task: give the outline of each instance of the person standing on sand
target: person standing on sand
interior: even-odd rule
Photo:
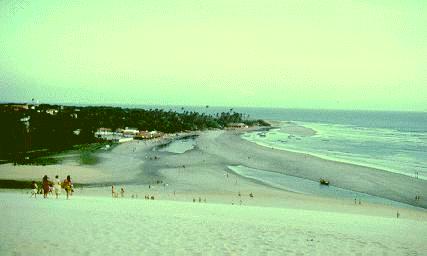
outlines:
[[[55,176],[54,185],[54,189],[56,197],[57,200],[59,195],[60,195],[61,191],[61,182],[58,175]]]
[[[48,193],[50,188],[49,184],[48,177],[49,176],[45,175],[42,180],[43,193],[43,197],[46,198],[47,198]]]
[[[63,186],[66,192],[67,198],[68,201],[70,194],[71,196],[72,189],[72,185],[73,187],[72,182],[69,174],[65,180],[64,178],[63,185]]]

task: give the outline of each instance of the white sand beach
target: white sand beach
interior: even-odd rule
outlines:
[[[0,192],[0,202],[2,209],[0,221],[1,255],[28,255],[36,253],[46,255],[144,255],[423,255],[427,249],[424,238],[427,228],[426,219],[416,220],[391,216],[373,216],[339,212],[301,209],[203,203],[177,202],[163,200],[123,199],[115,199],[104,197],[88,197],[77,194],[70,200],[41,199],[29,199],[27,194]]]
[[[46,166],[26,166],[0,165],[0,179],[27,180],[40,180],[44,173],[51,177],[71,175],[75,183],[90,184],[77,189],[70,200],[65,200],[63,193],[59,199],[29,198],[29,190],[1,190],[0,203],[3,209],[0,214],[1,238],[0,255],[24,255],[39,251],[50,256],[60,250],[63,255],[114,255],[118,254],[145,255],[382,255],[422,255],[427,248],[423,238],[427,235],[427,210],[419,208],[364,202],[354,204],[352,199],[334,198],[290,192],[285,189],[278,189],[235,174],[227,166],[241,165],[268,171],[273,171],[318,181],[319,177],[328,177],[337,186],[358,191],[367,192],[406,203],[412,203],[412,194],[416,189],[427,195],[425,181],[365,167],[324,160],[312,156],[267,148],[242,140],[239,136],[241,130],[200,132],[195,140],[197,146],[181,154],[177,154],[152,148],[170,139],[146,142],[135,141],[118,145],[110,151],[100,151],[97,155],[101,160],[95,165],[83,165],[67,162],[63,164]],[[124,198],[111,198],[111,184],[116,185],[116,192],[122,187],[126,190]],[[426,206],[426,199],[422,196],[418,206]],[[145,195],[154,196],[155,200],[144,200]],[[302,132],[302,128],[298,127],[296,132]],[[69,252],[62,249],[70,248]]]

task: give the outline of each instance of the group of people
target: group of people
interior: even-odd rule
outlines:
[[[354,203],[356,206],[357,202],[357,198],[354,198]],[[361,200],[359,197],[358,202],[360,206],[361,204]]]
[[[114,198],[118,198],[119,197],[119,193],[115,191],[115,188],[113,184],[111,188],[112,193],[112,197]],[[120,192],[120,196],[123,197],[124,197],[124,195],[125,191],[123,187],[121,187]]]
[[[202,202],[202,198],[200,196],[198,199],[199,204],[200,203]],[[196,198],[193,198],[193,203],[197,202],[196,201]],[[204,197],[203,202],[206,203],[206,198],[205,199]]]
[[[43,193],[43,198],[47,198],[49,193],[53,194],[54,192],[57,199],[61,193],[62,187],[66,192],[66,198],[69,199],[73,192],[73,184],[70,175],[68,175],[66,179],[65,179],[61,182],[58,175],[56,175],[54,180],[52,181],[48,179],[50,178],[46,175],[44,175],[42,179],[41,188],[37,185],[36,181],[32,181],[31,188],[32,189],[31,193],[31,197],[37,198],[36,197],[36,195],[40,193],[40,194]]]

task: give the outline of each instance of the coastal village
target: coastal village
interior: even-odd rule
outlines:
[[[163,132],[156,131],[140,130],[138,128],[130,127],[119,128],[114,130],[111,128],[99,127],[94,134],[95,138],[109,141],[121,143],[131,141],[135,139],[143,140],[144,139],[150,139],[159,138],[165,135]],[[30,126],[31,118],[29,115],[25,115],[24,112],[32,110],[38,113],[45,113],[53,116],[56,115],[67,107],[61,106],[54,108],[48,108],[41,106],[38,104],[5,104],[4,107],[8,108],[16,112],[21,112],[24,114],[20,120],[24,124],[28,127]],[[72,118],[78,119],[79,108],[74,108],[69,115]],[[80,135],[80,129],[77,129],[72,132],[76,135]]]
[[[119,128],[113,131],[111,128],[107,128],[101,127],[95,133],[95,137],[99,139],[111,141],[121,143],[131,141],[135,139],[143,140],[144,139],[151,139],[163,137],[164,133],[156,131],[140,130],[136,128],[131,127]]]
[[[162,132],[156,131],[140,130],[137,128],[131,127],[119,128],[113,131],[113,129],[109,128],[101,127],[94,134],[96,138],[100,139],[119,143],[128,142],[134,140],[144,140],[160,138],[164,137],[166,134]],[[231,123],[226,129],[246,129],[250,127],[243,123]]]
[[[257,124],[260,120],[250,121],[242,114],[233,112],[231,108],[228,112],[218,113],[214,115],[189,111],[182,108],[178,111],[155,109],[132,109],[104,106],[95,106],[91,107],[42,104],[33,99],[30,103],[14,103],[0,104],[0,112],[9,122],[1,128],[2,134],[13,134],[3,138],[6,144],[15,143],[16,147],[12,151],[6,148],[1,152],[0,161],[6,162],[10,161],[22,163],[35,158],[51,151],[56,152],[70,149],[75,145],[83,145],[101,141],[108,141],[112,143],[122,143],[137,140],[146,140],[157,139],[174,136],[181,133],[186,133],[199,130],[220,129],[245,129]]]

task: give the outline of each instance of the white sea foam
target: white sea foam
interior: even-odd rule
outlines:
[[[265,133],[253,132],[242,135],[242,138],[260,145],[301,153],[306,153],[326,159],[356,164],[381,169],[414,177],[417,171],[419,179],[427,179],[427,134],[423,132],[404,132],[391,129],[362,127],[346,125],[302,122],[296,122],[298,124],[316,131],[316,135],[312,136],[300,136],[291,134],[281,131],[281,129],[272,129]],[[281,122],[282,127],[289,125],[287,122]]]

